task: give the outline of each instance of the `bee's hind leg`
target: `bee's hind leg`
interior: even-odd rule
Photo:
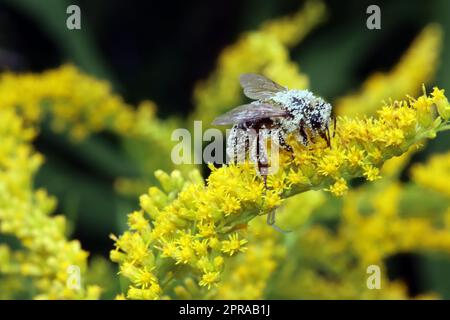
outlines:
[[[299,129],[299,135],[302,141],[299,141],[305,146],[309,145],[308,144],[308,136],[302,124]]]
[[[267,215],[267,224],[269,225],[273,225],[275,222],[275,210],[270,211]]]
[[[319,132],[319,134],[326,142],[328,147],[331,148],[331,144],[330,135],[328,127],[324,130]]]
[[[290,154],[291,160],[294,160],[294,153],[293,149],[286,141],[285,137],[284,137],[282,132],[280,131],[278,131],[278,136],[279,146],[285,150]]]
[[[292,232],[289,230],[284,230],[279,227],[275,224],[275,221],[276,209],[272,209],[267,215],[267,224],[273,228],[277,231],[281,233],[285,233]]]

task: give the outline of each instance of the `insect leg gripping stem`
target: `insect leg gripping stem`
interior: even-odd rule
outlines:
[[[288,233],[292,231],[290,230],[284,230],[279,227],[275,224],[275,221],[276,209],[272,209],[267,215],[267,224],[269,225],[277,231],[281,233]]]

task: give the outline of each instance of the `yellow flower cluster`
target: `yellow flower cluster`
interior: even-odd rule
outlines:
[[[450,212],[447,192],[433,184],[434,180],[446,175],[446,155],[434,156],[427,164],[413,166],[412,175],[421,177],[412,179],[421,185],[419,187],[410,182],[403,186],[399,181],[398,173],[404,169],[412,153],[408,152],[394,160],[388,169],[383,168],[382,172],[388,177],[373,184],[364,185],[354,189],[344,198],[327,199],[322,206],[316,206],[310,220],[302,223],[309,226],[295,233],[295,245],[288,249],[287,259],[280,261],[281,268],[273,282],[274,286],[268,297],[304,299],[403,299],[410,298],[406,284],[396,279],[392,280],[387,277],[387,259],[401,253],[436,252],[450,253]],[[371,290],[365,284],[370,275],[366,270],[371,264],[381,268],[381,290]],[[282,216],[294,216],[300,214],[305,198],[291,206],[279,210]],[[413,298],[439,298],[436,294],[426,293]],[[324,225],[323,220],[332,222],[337,227],[329,228]],[[310,197],[315,194],[308,193],[304,195]],[[422,183],[424,176],[426,182]]]
[[[294,232],[282,234],[269,226],[263,217],[257,217],[248,223],[248,251],[227,262],[224,270],[222,280],[218,287],[217,291],[208,293],[208,298],[237,300],[244,299],[261,299],[269,297],[274,281],[274,271],[283,269],[282,265],[292,258],[286,252],[292,249],[293,239],[297,233],[307,226],[314,210],[324,203],[325,198],[321,192],[312,191],[294,196],[288,199],[279,210],[276,223]]]
[[[415,94],[420,90],[421,84],[430,81],[433,77],[437,69],[440,50],[442,43],[442,31],[440,26],[432,24],[424,28],[424,30],[419,34],[410,47],[404,54],[399,63],[390,71],[386,73],[379,72],[372,75],[363,83],[362,88],[355,93],[345,96],[337,100],[335,108],[336,112],[341,115],[371,115],[377,110],[379,103],[388,97],[395,99],[401,99],[406,93]]]
[[[447,153],[435,155],[425,164],[418,164],[413,167],[411,171],[411,174],[414,182],[427,188],[429,188],[449,197],[450,197],[450,152]]]
[[[242,99],[241,90],[238,81],[240,74],[247,72],[254,72],[263,74],[274,80],[287,86],[300,89],[308,87],[308,78],[299,71],[298,65],[290,61],[288,47],[296,44],[313,28],[322,21],[325,14],[325,5],[319,1],[310,1],[305,4],[305,8],[291,17],[285,17],[267,22],[258,30],[249,32],[240,37],[238,41],[223,50],[218,60],[218,66],[212,75],[206,80],[198,84],[194,91],[194,102],[197,108],[192,117],[195,121],[200,119],[207,123],[211,123],[216,116],[241,103]]]
[[[318,140],[311,147],[305,147],[296,141],[290,140],[294,150],[294,158],[287,154],[280,154],[281,170],[268,178],[268,190],[264,191],[263,183],[252,164],[228,165],[219,169],[213,168],[205,186],[197,176],[190,179],[197,182],[186,183],[177,170],[170,176],[161,172],[156,172],[164,191],[154,188],[140,198],[142,210],[131,213],[129,217],[130,231],[115,239],[116,249],[111,252],[111,259],[120,264],[121,273],[132,281],[127,294],[128,298],[160,298],[166,295],[170,297],[174,286],[181,286],[178,273],[186,274],[186,267],[190,272],[190,278],[204,290],[220,284],[226,258],[247,250],[248,241],[245,237],[245,225],[260,213],[266,213],[275,209],[289,196],[311,190],[328,190],[340,196],[347,189],[347,180],[364,176],[369,182],[379,178],[379,169],[386,160],[400,155],[424,139],[435,137],[437,132],[447,128],[448,122],[435,112],[437,97],[424,95],[416,99],[396,101],[382,107],[378,112],[379,118],[339,118],[335,136],[331,142],[332,148],[327,148],[324,140]],[[149,281],[143,282],[142,277]]]
[[[425,138],[434,138],[437,132],[448,129],[448,120],[439,115],[436,111],[436,107],[442,100],[435,95],[429,96],[425,94],[416,99],[411,99],[407,101],[396,101],[384,105],[378,112],[378,118],[351,118],[345,117],[339,118],[336,131],[336,137],[332,142],[332,148],[325,148],[321,143],[315,145],[319,147],[313,152],[299,144],[295,145],[295,167],[301,168],[301,173],[292,169],[286,177],[294,180],[293,186],[298,181],[295,191],[326,188],[337,195],[344,193],[346,189],[346,181],[350,178],[357,176],[363,176],[369,181],[378,180],[381,166],[386,160],[398,156],[407,151],[411,146],[421,142]]]
[[[353,299],[404,299],[409,297],[406,285],[400,281],[388,279],[386,262],[388,258],[400,253],[406,253],[438,251],[450,254],[450,224],[446,223],[436,224],[436,217],[444,213],[441,220],[448,221],[448,214],[443,207],[442,213],[433,212],[433,206],[424,209],[421,216],[413,216],[403,208],[414,207],[413,203],[409,202],[408,189],[396,182],[382,181],[380,183],[351,191],[343,200],[342,216],[335,232],[319,225],[314,225],[304,233],[298,236],[296,248],[301,248],[301,254],[296,255],[295,250],[289,255],[290,259],[282,264],[281,277],[277,282],[276,295],[286,298]],[[373,264],[381,268],[381,290],[370,290],[365,284],[370,275],[366,269]],[[427,201],[423,195],[419,201]],[[421,297],[437,297],[431,295]]]
[[[158,170],[156,175],[162,186],[163,190],[152,187],[149,192],[140,198],[142,210],[133,212],[129,216],[130,231],[115,239],[117,248],[111,252],[111,259],[120,263],[120,273],[132,281],[127,293],[128,298],[156,299],[175,290],[179,296],[185,290],[190,290],[190,295],[194,295],[198,289],[193,291],[192,286],[179,284],[185,277],[188,270],[201,287],[212,288],[219,282],[225,259],[238,253],[246,251],[247,240],[240,237],[244,231],[237,226],[230,227],[226,220],[234,221],[237,225],[245,223],[237,220],[243,217],[236,214],[241,208],[242,199],[238,200],[236,194],[225,193],[221,195],[228,201],[220,201],[218,192],[211,191],[205,195],[204,183],[198,171],[192,171],[188,181],[184,180],[179,171],[174,171],[170,176]],[[247,180],[249,185],[243,196],[254,198],[250,185],[257,186],[259,182]],[[209,178],[209,184],[220,188],[223,181]],[[239,168],[230,168],[235,174],[234,185],[239,183]],[[211,201],[215,202],[215,207],[211,207]]]
[[[284,45],[288,47],[292,47],[300,43],[307,34],[315,27],[325,19],[326,11],[326,7],[324,3],[320,1],[314,0],[306,2],[303,9],[298,11],[292,15],[283,17],[263,23],[260,29],[262,33],[273,36],[275,38]]]
[[[71,65],[65,65],[58,69],[47,71],[41,74],[15,74],[7,72],[0,75],[0,109],[17,109],[26,119],[33,122],[39,122],[47,113],[52,116],[52,127],[59,132],[66,130],[70,131],[71,135],[74,139],[82,139],[91,132],[97,132],[106,128],[126,134],[130,131],[134,124],[134,116],[132,107],[125,104],[119,96],[111,94],[111,89],[108,83],[85,75]]]
[[[35,173],[42,161],[42,156],[34,152],[30,142],[36,133],[32,127],[28,127],[25,121],[17,115],[14,109],[0,109],[0,134],[2,142],[0,148],[0,234],[8,236],[20,243],[20,248],[4,244],[0,245],[0,274],[2,278],[15,279],[22,283],[28,278],[32,280],[36,298],[49,299],[95,299],[99,297],[100,289],[96,286],[86,286],[81,282],[79,289],[68,286],[67,282],[70,276],[69,267],[74,266],[79,268],[82,282],[86,266],[87,253],[82,250],[78,241],[68,241],[65,236],[66,230],[64,217],[60,216],[51,217],[50,213],[55,209],[56,201],[43,190],[33,190],[33,178]]]
[[[294,244],[296,249],[289,252],[289,259],[282,261],[278,276],[275,279],[271,296],[275,298],[292,299],[403,299],[407,297],[405,284],[396,281],[388,281],[384,265],[380,265],[381,269],[381,290],[369,290],[366,285],[366,280],[369,276],[366,272],[367,265],[363,265],[352,252],[351,244],[345,239],[324,227],[315,225],[311,227],[298,237]],[[358,241],[362,239],[353,239]]]
[[[384,185],[378,190],[371,190],[370,200],[367,199],[367,194],[355,192],[344,200],[343,217],[345,221],[342,231],[342,237],[350,237],[356,239],[364,237],[364,241],[353,241],[352,248],[363,265],[377,264],[395,253],[402,252],[410,252],[427,250],[442,250],[450,254],[450,226],[443,224],[440,228],[432,218],[438,214],[430,212],[428,218],[416,217],[407,212],[401,212],[400,202],[407,191],[402,189],[399,183],[395,182]],[[373,214],[363,215],[364,206],[371,206]]]
[[[267,287],[268,281],[278,265],[278,263],[285,255],[285,248],[279,240],[280,234],[268,226],[264,218],[260,217],[251,221],[248,226],[248,244],[245,253],[237,256],[226,264],[223,273],[222,279],[216,291],[209,293],[208,298],[219,299],[230,299],[234,300],[243,299],[263,299]]]
[[[107,130],[119,135],[122,139],[124,149],[136,163],[141,173],[139,180],[120,178],[117,182],[117,189],[121,192],[127,194],[140,194],[146,189],[141,186],[154,182],[153,171],[157,168],[168,170],[173,170],[174,166],[166,160],[170,155],[174,142],[171,141],[171,135],[174,129],[181,126],[178,119],[159,120],[156,115],[156,105],[151,101],[143,101],[136,108],[124,102],[120,96],[113,93],[109,83],[84,74],[73,65],[64,65],[59,68],[38,74],[33,73],[17,74],[6,72],[0,75],[0,110],[14,109],[23,116],[27,123],[38,124],[42,120],[49,116],[52,129],[57,133],[68,132],[71,138],[78,142],[93,133]],[[162,157],[155,157],[150,153],[155,147],[160,151]],[[188,168],[179,167],[183,170]]]

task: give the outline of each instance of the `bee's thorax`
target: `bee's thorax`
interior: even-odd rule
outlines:
[[[314,96],[309,90],[289,90],[279,92],[272,97],[271,100],[282,108],[288,111],[291,116],[289,117],[276,119],[280,126],[288,133],[294,132],[298,130],[300,125],[310,129],[314,132],[323,130],[328,127],[330,121],[332,108],[330,104],[326,102],[321,98]]]

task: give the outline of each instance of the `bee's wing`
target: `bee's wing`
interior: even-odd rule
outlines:
[[[255,121],[266,118],[275,117],[282,117],[287,116],[288,113],[284,110],[269,104],[265,103],[252,103],[239,106],[224,114],[218,117],[213,121],[212,125],[223,125],[236,124],[251,121]]]
[[[257,100],[264,100],[270,98],[278,92],[287,90],[286,88],[267,78],[261,75],[251,73],[247,73],[240,76],[240,83],[244,91],[244,94],[249,98]]]

